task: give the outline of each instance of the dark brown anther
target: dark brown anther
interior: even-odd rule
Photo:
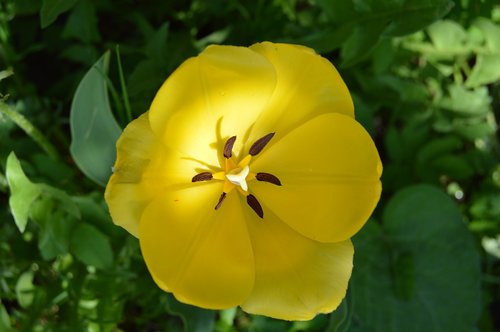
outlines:
[[[207,181],[212,179],[213,178],[212,173],[208,172],[203,172],[196,175],[192,178],[192,182]]]
[[[260,218],[263,218],[263,210],[260,204],[257,199],[253,195],[249,194],[247,197],[247,203],[256,213]]]
[[[250,155],[254,156],[261,152],[263,148],[267,145],[270,140],[271,140],[275,133],[271,133],[269,134],[268,134],[259,139],[250,147],[249,152]]]
[[[233,147],[236,139],[236,136],[232,136],[226,141],[223,152],[224,157],[227,159],[231,158],[232,154]]]
[[[267,173],[260,172],[256,174],[256,179],[260,181],[268,182],[276,185],[281,186],[281,183],[279,179],[275,176],[271,174]]]
[[[221,195],[217,204],[215,207],[215,210],[218,210],[221,206],[226,197],[226,193],[224,191]]]

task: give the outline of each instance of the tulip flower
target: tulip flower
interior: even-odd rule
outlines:
[[[352,268],[354,250],[350,239],[367,221],[380,198],[382,165],[374,141],[354,117],[354,107],[348,90],[333,64],[304,46],[264,42],[249,47],[209,46],[201,54],[186,61],[168,78],[156,95],[149,110],[127,126],[117,143],[117,159],[105,195],[113,221],[138,238],[145,262],[154,280],[161,289],[174,295],[179,301],[208,309],[221,309],[239,306],[246,312],[289,320],[309,320],[319,313],[329,313],[340,304],[345,295]]]

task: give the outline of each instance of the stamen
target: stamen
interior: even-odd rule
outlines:
[[[215,210],[218,210],[222,204],[226,197],[226,193],[224,191],[221,195],[217,204],[215,207]]]
[[[260,172],[256,174],[256,179],[259,181],[263,181],[271,183],[276,185],[281,186],[281,183],[279,179],[275,176],[271,174],[267,173]]]
[[[268,134],[259,139],[250,147],[249,152],[250,155],[254,156],[261,152],[263,148],[267,145],[270,140],[271,140],[275,133],[271,133],[269,134]]]
[[[232,154],[232,150],[236,139],[236,136],[232,136],[226,141],[223,152],[224,157],[227,159],[231,158]]]
[[[256,213],[260,218],[263,218],[263,210],[260,204],[256,198],[251,194],[250,193],[247,197],[247,203]]]
[[[192,178],[192,182],[207,181],[212,179],[213,177],[212,173],[208,172],[203,172],[196,175]]]

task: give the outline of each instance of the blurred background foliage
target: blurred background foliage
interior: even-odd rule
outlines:
[[[494,0],[245,0],[142,1],[124,0],[1,0],[0,5],[0,251],[0,331],[384,331],[496,331],[500,329],[500,155],[497,124],[500,102],[500,5]],[[207,44],[220,43],[246,46],[262,40],[300,43],[311,47],[335,63],[354,97],[357,117],[376,141],[384,164],[383,195],[376,212],[355,239],[355,266],[347,297],[335,313],[319,316],[308,322],[287,322],[246,314],[237,309],[211,312],[182,304],[156,287],[145,268],[136,239],[112,224],[103,200],[103,189],[112,159],[114,141],[128,121],[145,111],[162,82],[183,60],[200,52]],[[85,122],[85,112],[94,107],[99,124]],[[103,156],[97,163],[87,153]],[[81,134],[90,132],[90,142]]]

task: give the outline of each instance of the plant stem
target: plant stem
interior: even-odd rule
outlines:
[[[131,122],[132,120],[132,115],[129,100],[129,98],[123,73],[123,69],[122,67],[120,53],[119,49],[119,45],[116,45],[116,50],[118,69],[123,100],[126,113],[126,118],[127,122]]]
[[[0,113],[4,115],[14,122],[18,126],[40,146],[52,159],[59,159],[59,155],[56,149],[44,135],[29,121],[21,114],[18,112],[11,106],[0,100]]]

